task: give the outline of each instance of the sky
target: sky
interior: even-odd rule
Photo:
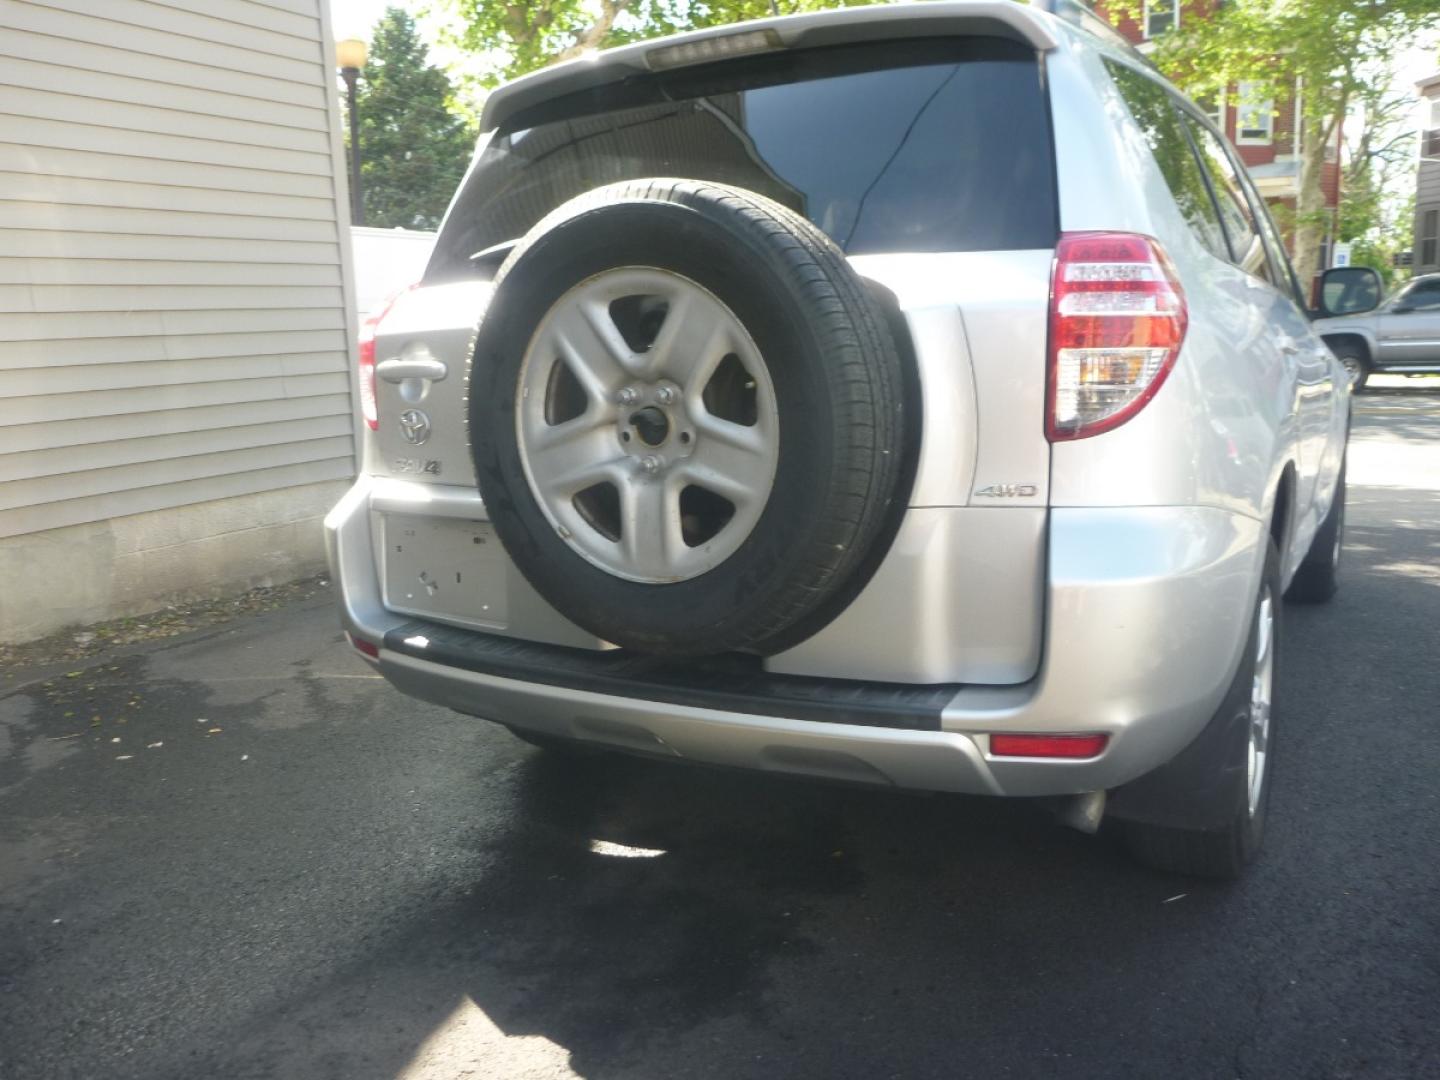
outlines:
[[[332,26],[336,40],[355,37],[368,40],[372,29],[379,20],[387,6],[397,6],[413,11],[416,5],[396,2],[394,0],[330,0]]]

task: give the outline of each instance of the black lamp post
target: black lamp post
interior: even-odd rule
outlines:
[[[356,96],[357,81],[361,68],[365,65],[367,54],[367,44],[361,39],[347,39],[336,43],[336,60],[347,87],[348,109],[350,134],[349,149],[351,211],[353,225],[363,225],[364,221],[358,116]]]

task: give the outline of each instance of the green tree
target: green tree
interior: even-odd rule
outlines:
[[[1301,159],[1293,245],[1296,270],[1305,282],[1317,271],[1327,218],[1321,180],[1327,145],[1332,145],[1337,124],[1355,102],[1373,92],[1379,78],[1389,79],[1390,57],[1425,33],[1440,27],[1440,6],[1433,0],[1227,0],[1202,17],[1183,18],[1180,28],[1161,37],[1151,58],[1167,75],[1193,97],[1207,96],[1243,80],[1256,84],[1256,93],[1279,100],[1293,93],[1298,79],[1302,88]],[[1111,16],[1138,15],[1141,5],[1135,0],[1119,0],[1107,6]]]
[[[429,64],[427,50],[417,31],[412,16],[391,6],[376,25],[357,92],[357,112],[359,117],[363,197],[366,225],[430,230],[437,226],[470,160],[474,138],[465,120],[450,111],[451,83],[445,72]]]
[[[1348,116],[1345,129],[1347,157],[1342,183],[1338,237],[1353,244],[1352,262],[1376,268],[1391,284],[1409,273],[1394,267],[1395,256],[1411,246],[1414,211],[1414,166],[1417,135],[1411,122],[1415,101],[1409,93],[1392,94],[1388,79],[1378,80]]]
[[[681,31],[769,16],[878,2],[874,0],[597,0],[532,0],[525,2],[486,0],[432,0],[433,4],[455,20],[454,38],[457,44],[489,61],[490,67],[480,80],[489,86],[561,60],[571,59],[585,52]]]

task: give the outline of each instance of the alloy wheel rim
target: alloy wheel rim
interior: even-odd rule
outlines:
[[[1249,708],[1247,767],[1247,801],[1249,816],[1254,817],[1260,807],[1266,779],[1269,755],[1274,665],[1274,613],[1272,592],[1267,584],[1263,592],[1257,613],[1255,661]]]
[[[1358,360],[1352,357],[1342,357],[1341,362],[1347,373],[1349,384],[1353,387],[1358,381],[1363,371],[1362,366]]]
[[[748,538],[768,502],[779,460],[779,424],[774,386],[758,347],[733,311],[709,291],[682,275],[652,267],[625,267],[599,273],[569,290],[546,313],[523,357],[515,408],[519,455],[532,495],[558,536],[578,555],[617,578],[651,584],[679,582],[704,574],[734,554]]]

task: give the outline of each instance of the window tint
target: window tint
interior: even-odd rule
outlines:
[[[782,53],[639,77],[538,106],[516,116],[483,150],[438,242],[428,280],[463,271],[470,254],[518,238],[558,204],[603,184],[658,175],[713,180],[755,190],[808,217],[849,253],[1044,249],[1053,247],[1059,231],[1049,121],[1035,52],[1012,42],[974,38],[916,41]]]
[[[1219,138],[1194,117],[1185,114],[1182,119],[1192,134],[1213,188],[1232,253],[1232,261],[1248,272],[1264,280],[1273,280],[1265,249],[1255,217],[1247,201],[1236,169]]]
[[[1426,278],[1413,283],[1396,298],[1399,305],[1408,306],[1416,310],[1433,310],[1440,309],[1440,278]]]
[[[1107,61],[1114,81],[1145,138],[1180,211],[1203,244],[1222,259],[1229,259],[1230,255],[1214,202],[1172,102],[1170,93],[1160,84],[1126,66]]]

